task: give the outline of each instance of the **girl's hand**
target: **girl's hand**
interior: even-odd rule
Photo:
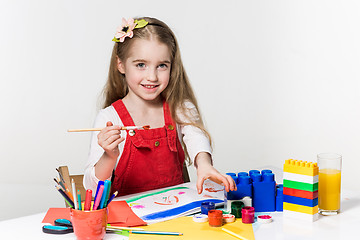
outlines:
[[[98,143],[104,150],[106,155],[110,158],[116,160],[118,157],[120,153],[119,152],[118,146],[121,142],[125,140],[120,134],[120,126],[113,126],[112,122],[107,122],[107,126],[103,129],[102,129],[98,135]]]
[[[196,156],[197,170],[197,175],[198,177],[196,186],[197,186],[198,193],[201,194],[203,190],[203,184],[206,179],[209,179],[219,184],[225,185],[224,186],[226,191],[228,192],[229,190],[233,191],[237,190],[236,185],[232,177],[231,176],[222,174],[212,166],[211,162],[211,158],[209,154],[207,153],[199,153],[197,157]]]

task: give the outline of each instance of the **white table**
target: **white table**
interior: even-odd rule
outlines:
[[[256,239],[276,240],[283,239],[300,240],[314,239],[312,240],[327,239],[342,239],[353,238],[358,235],[358,229],[360,226],[360,194],[343,190],[341,205],[341,214],[334,216],[321,216],[315,223],[310,223],[298,220],[283,219],[281,212],[268,213],[273,216],[273,222],[269,224],[254,223],[253,227]],[[61,235],[46,234],[42,232],[42,224],[41,222],[46,213],[40,213],[32,215],[13,219],[0,222],[0,239],[57,239],[76,239],[73,233]],[[104,240],[121,239],[119,235],[111,234],[107,234]],[[174,239],[173,235],[166,237],[161,236],[161,239]]]

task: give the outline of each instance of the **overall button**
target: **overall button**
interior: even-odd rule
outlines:
[[[155,147],[159,146],[160,145],[159,141],[156,141],[155,143]]]
[[[129,133],[130,136],[134,136],[135,135],[135,131],[134,130],[130,130]]]
[[[174,130],[174,126],[172,125],[168,125],[168,129],[170,130]]]

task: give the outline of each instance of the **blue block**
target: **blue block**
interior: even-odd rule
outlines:
[[[266,169],[265,169],[261,171],[261,174],[264,175],[266,173],[272,173],[272,170]]]
[[[303,198],[287,195],[283,195],[284,199],[283,201],[289,203],[305,206],[312,207],[314,207],[318,205],[318,198],[312,199]]]
[[[252,179],[252,175],[255,174],[260,174],[260,171],[258,170],[251,170],[249,171],[249,175]]]
[[[231,176],[236,176],[236,173],[229,172],[227,173],[225,174]]]
[[[238,179],[240,176],[248,176],[248,173],[246,172],[238,172],[237,177],[238,175]]]
[[[254,206],[256,212],[268,212],[275,211],[275,199],[276,185],[275,178],[274,174],[267,171],[263,174],[257,173],[259,172],[254,172],[251,174],[251,178],[253,182],[253,208]]]
[[[238,177],[240,178],[232,176],[232,178],[237,180],[237,189],[238,190],[234,191],[225,192],[225,196],[227,199],[228,200],[239,200],[246,196],[248,196],[252,198],[253,194],[252,190],[252,186],[251,181],[249,176],[241,175]]]
[[[276,186],[276,196],[275,201],[276,207],[276,211],[283,211],[283,186],[284,185],[280,184]]]

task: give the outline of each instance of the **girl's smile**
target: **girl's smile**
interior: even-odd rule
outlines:
[[[145,84],[141,84],[141,86],[145,87],[143,88],[152,89],[156,88],[160,85],[153,85]]]

